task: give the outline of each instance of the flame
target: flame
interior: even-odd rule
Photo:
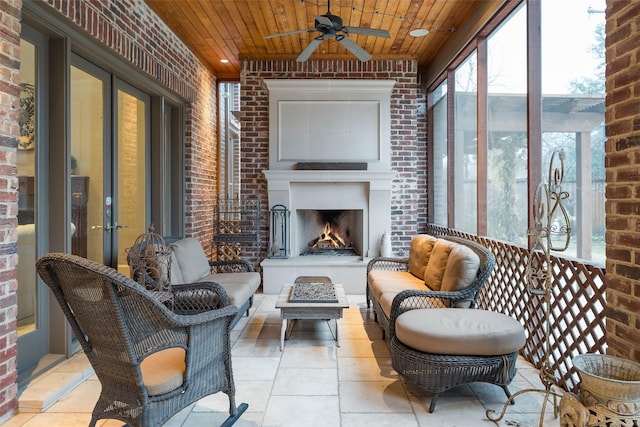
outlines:
[[[320,236],[317,241],[312,247],[317,248],[321,246],[326,247],[345,247],[344,239],[338,234],[333,232],[331,226],[329,222],[327,222],[324,227],[323,233]]]

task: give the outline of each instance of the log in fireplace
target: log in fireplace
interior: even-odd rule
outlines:
[[[298,212],[301,222],[299,226],[307,232],[302,232],[302,239],[306,239],[311,234],[311,239],[307,241],[306,246],[300,255],[305,256],[321,255],[340,256],[359,256],[358,247],[362,247],[362,243],[354,241],[361,236],[362,220],[362,212],[357,210],[302,210]]]

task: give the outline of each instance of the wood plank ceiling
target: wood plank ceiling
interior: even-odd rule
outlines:
[[[328,0],[146,0],[146,2],[183,42],[194,51],[220,79],[238,79],[240,75],[240,64],[241,60],[296,59],[311,40],[322,33],[316,32],[306,32],[265,39],[267,35],[314,28],[314,16],[327,14]],[[392,37],[388,39],[363,35],[349,34],[350,38],[371,54],[373,60],[388,59],[417,59],[421,69],[429,63],[461,24],[471,18],[484,0],[335,0],[330,3],[330,13],[342,18],[344,26],[380,29],[388,30]],[[332,37],[323,41],[311,56],[310,60],[357,59]],[[430,31],[425,37],[412,37],[409,32],[417,29],[426,29]]]

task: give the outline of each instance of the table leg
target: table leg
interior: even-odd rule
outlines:
[[[288,319],[284,318],[282,320],[281,330],[280,343],[280,351],[283,351],[284,345],[285,336],[287,328],[287,320]]]
[[[336,338],[337,346],[338,347],[340,347],[340,343],[341,343],[340,339],[341,339],[339,328],[339,319],[335,319]]]

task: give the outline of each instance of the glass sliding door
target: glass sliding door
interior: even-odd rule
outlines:
[[[149,226],[146,206],[149,202],[147,187],[147,178],[150,168],[147,154],[149,134],[148,129],[150,110],[149,106],[150,100],[147,95],[122,82],[116,82],[116,110],[115,127],[116,131],[114,148],[117,152],[115,166],[113,171],[115,184],[113,201],[114,205],[112,231],[114,241],[112,259],[119,270],[125,275],[129,274],[125,250],[133,244],[138,235],[145,232]]]
[[[108,97],[110,83],[108,74],[94,66],[83,64],[84,68],[71,66],[71,165],[73,234],[72,241],[72,253],[102,263],[105,258],[105,246],[103,225],[105,221],[104,201],[105,197],[105,162],[109,157],[105,154],[105,142],[108,138]]]
[[[41,152],[46,149],[45,133],[39,124],[44,123],[41,116],[43,102],[45,92],[38,76],[45,73],[37,67],[46,62],[46,44],[39,35],[33,34],[33,42],[23,38],[20,43],[21,53],[20,76],[20,134],[17,152],[17,175],[19,191],[18,205],[17,246],[18,259],[17,272],[17,325],[18,347],[18,365],[20,372],[34,367],[49,350],[48,293],[46,287],[38,278],[35,265],[37,259],[41,252],[41,237],[46,233],[47,228],[42,226],[38,218],[46,217],[46,212],[39,212],[43,207],[39,200],[46,189],[40,187],[41,176],[47,176],[38,169],[38,157],[43,157]]]
[[[128,275],[125,249],[132,245],[138,235],[146,231],[148,224],[148,207],[149,200],[147,184],[150,172],[148,162],[150,100],[149,96],[120,81],[105,71],[76,56],[71,71],[71,158],[72,212],[74,236],[71,241],[73,253],[110,266]]]

